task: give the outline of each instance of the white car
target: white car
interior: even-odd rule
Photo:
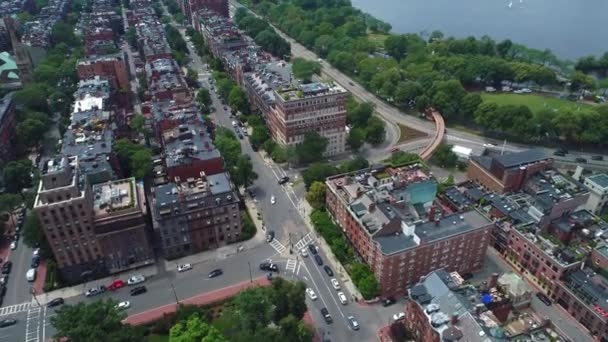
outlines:
[[[400,312],[393,315],[393,320],[396,321],[400,320],[404,318],[405,318],[405,314],[404,312]]]
[[[145,276],[141,275],[137,275],[130,277],[127,282],[129,286],[130,285],[134,285],[142,283],[146,280]]]
[[[336,290],[339,290],[340,289],[340,285],[337,279],[333,278],[331,280],[332,287]]]
[[[186,264],[178,265],[177,270],[178,272],[182,272],[190,270],[193,268],[191,264],[187,263],[189,264]]]
[[[496,147],[496,145],[489,143],[484,143],[483,146],[486,147]]]
[[[34,256],[39,256],[40,252],[40,248],[36,248],[35,250],[34,248],[33,255]]]
[[[348,302],[348,301],[344,293],[342,292],[338,292],[338,295],[337,293],[340,302],[342,305],[346,305]]]
[[[122,310],[128,309],[130,306],[130,302],[128,301],[125,301],[118,303],[116,306],[117,309]]]
[[[271,196],[271,200],[270,200],[273,205],[276,203],[276,199],[275,196]]]
[[[15,250],[17,247],[17,241],[13,241],[12,243],[11,241],[10,248],[11,250]]]
[[[311,299],[312,300],[316,300],[318,298],[316,294],[312,288],[308,288],[307,287],[306,292]]]
[[[301,256],[304,257],[308,257],[308,253],[306,249],[307,248],[303,248],[301,251]]]

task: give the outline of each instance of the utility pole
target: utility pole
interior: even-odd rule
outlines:
[[[250,280],[251,284],[253,282],[252,277],[252,273],[251,266],[250,262],[248,262],[249,272],[250,278]]]
[[[289,236],[289,241],[290,249],[289,251],[290,255],[293,254],[293,249],[292,238],[292,234],[290,231]]]
[[[170,284],[174,295],[177,306],[178,305],[180,304],[179,301],[178,296],[177,296],[175,288],[173,283]]]
[[[30,293],[32,294],[34,299],[38,305],[40,308],[41,306],[41,305],[37,298],[36,293],[36,291],[34,287],[31,287],[30,289]]]

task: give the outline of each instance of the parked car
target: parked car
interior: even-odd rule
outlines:
[[[115,279],[108,287],[107,285],[107,290],[113,291],[123,287],[125,286],[125,282],[124,281],[120,279]]]
[[[144,286],[139,286],[130,290],[131,297],[132,296],[134,296],[142,294],[147,292],[147,288]]]
[[[337,294],[340,302],[342,305],[346,305],[348,302],[346,295],[342,292],[338,292]]]
[[[405,314],[404,312],[400,312],[393,315],[393,320],[396,321],[400,320],[405,318]]]
[[[270,201],[272,205],[276,204],[276,199],[274,195],[272,196],[271,197]]]
[[[85,292],[85,296],[88,297],[98,295],[105,292],[106,289],[105,286],[99,286],[91,288]]]
[[[26,280],[29,282],[33,282],[37,279],[36,278],[37,273],[35,268],[30,268],[26,273]]]
[[[16,249],[18,245],[16,240],[14,241],[12,241],[10,245],[10,249],[12,250],[16,250]]]
[[[300,253],[302,257],[308,257],[308,253],[306,249],[307,248],[302,248]]]
[[[2,266],[1,273],[7,275],[5,274],[10,274],[12,267],[12,262],[10,261],[6,261]]]
[[[58,298],[56,298],[47,303],[47,307],[54,307],[65,304],[64,303],[64,299],[60,297]]]
[[[333,323],[333,320],[331,316],[326,308],[322,308],[321,311],[321,313],[326,323],[329,324]]]
[[[269,271],[279,272],[279,269],[277,265],[272,263],[266,262],[264,262],[260,264],[260,270]]]
[[[130,306],[130,302],[128,301],[121,301],[123,302],[119,302],[116,306],[117,309],[121,310],[125,310],[129,308]]]
[[[279,179],[278,183],[279,185],[283,185],[287,183],[288,181],[289,183],[290,178],[287,176],[285,176],[280,179]]]
[[[0,328],[2,328],[14,325],[17,323],[17,320],[13,319],[7,319],[0,321]]]
[[[538,299],[548,306],[551,306],[552,304],[552,303],[549,297],[548,298],[545,294],[538,292],[537,291],[536,295]]]
[[[347,319],[349,323],[349,326],[354,330],[359,330],[359,324],[355,317],[351,315],[352,316],[348,316]]]
[[[307,287],[306,292],[310,298],[312,300],[316,300],[318,298],[316,294],[312,288],[308,288]]]
[[[184,264],[178,265],[177,270],[179,272],[183,272],[194,269],[190,263],[186,263],[188,264]]]
[[[315,258],[316,263],[320,266],[324,265],[323,264],[323,261],[321,257],[319,256],[321,255],[315,254],[314,258]]]
[[[394,153],[399,152],[401,150],[397,147],[395,147],[390,150],[393,154]]]
[[[392,304],[396,303],[396,299],[393,297],[387,297],[382,301],[382,305],[385,307],[391,306]]]
[[[581,163],[587,163],[587,159],[581,157],[577,157],[575,160],[576,162]]]
[[[31,268],[37,268],[39,266],[40,262],[40,257],[38,256],[34,256],[31,261]]]
[[[5,286],[7,284],[8,280],[8,274],[1,276],[0,279],[0,285]]]
[[[562,157],[566,155],[567,154],[562,151],[558,150],[556,151],[555,151],[552,153],[556,156],[562,156]]]
[[[208,277],[211,278],[217,277],[223,274],[223,271],[220,269],[214,269],[216,270],[212,270],[209,274]]]
[[[128,277],[127,284],[130,285],[134,285],[142,283],[146,280],[145,276],[141,275],[136,275],[129,278]]]
[[[2,298],[6,295],[7,287],[5,286],[0,286],[0,298]]]
[[[591,156],[592,161],[593,160],[600,161],[604,159],[604,156],[600,155],[595,155]]]
[[[269,230],[266,237],[266,241],[270,243],[271,242],[274,240],[275,235],[274,231],[270,230],[270,232]]]
[[[332,287],[336,290],[339,290],[340,289],[340,285],[337,279],[333,278],[331,280]]]
[[[317,250],[315,246],[313,244],[309,244],[308,247],[309,251],[314,255],[316,255],[317,254]]]
[[[328,276],[332,277],[334,274],[332,269],[327,265],[324,266],[324,270],[328,275]]]

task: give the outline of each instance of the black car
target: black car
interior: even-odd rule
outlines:
[[[147,288],[144,286],[139,286],[130,290],[131,297],[132,296],[134,296],[142,294],[147,292]]]
[[[223,271],[220,269],[214,269],[216,270],[212,270],[209,274],[208,277],[211,278],[217,277],[223,274]]]
[[[32,259],[31,264],[31,268],[37,268],[39,266],[40,262],[40,257],[38,256],[34,256]]]
[[[281,178],[278,182],[279,185],[283,185],[287,183],[288,181],[289,183],[290,178],[287,176],[285,176]]]
[[[333,320],[328,311],[326,308],[322,308],[321,311],[321,313],[326,323],[329,324],[333,323]]]
[[[548,306],[552,305],[552,303],[550,299],[545,295],[543,293],[537,292],[539,293],[536,293],[537,298],[541,301]]]
[[[311,254],[316,255],[317,253],[316,247],[312,244],[311,244],[307,246],[309,247],[308,248],[311,253]]]
[[[11,272],[12,266],[12,262],[10,261],[6,261],[3,265],[1,271],[2,274],[9,274]]]
[[[0,298],[4,297],[6,293],[7,289],[6,286],[0,286]]]
[[[255,191],[250,189],[246,191],[248,192],[248,193],[251,198],[255,198],[256,196]]]
[[[465,273],[461,275],[463,279],[464,280],[468,280],[474,277],[473,273]]]
[[[60,297],[52,300],[47,304],[47,307],[55,307],[64,304],[64,299]]]
[[[562,156],[562,157],[566,155],[566,153],[562,151],[558,150],[553,153],[556,156]]]
[[[243,135],[240,133],[238,133],[238,137],[241,141],[243,139]]]
[[[268,231],[266,239],[266,241],[270,243],[271,242],[274,240],[275,236],[275,235],[274,231],[270,230],[272,231]]]
[[[259,264],[259,266],[260,270],[269,271],[279,272],[279,269],[277,265],[272,263],[266,262]]]
[[[315,260],[318,265],[321,266],[323,265],[323,261],[321,257],[319,256],[321,255],[315,254],[314,257]]]
[[[334,274],[334,273],[331,268],[327,265],[326,266],[325,264],[324,269],[328,276],[332,277]]]
[[[576,162],[581,163],[587,163],[587,159],[581,157],[577,157],[575,160]]]
[[[14,325],[17,323],[17,320],[13,319],[7,319],[0,321],[0,328],[2,328]]]
[[[591,156],[592,161],[593,160],[600,161],[604,159],[605,158],[601,155],[595,155]]]
[[[382,301],[382,305],[385,307],[387,307],[395,303],[396,303],[396,299],[393,297],[387,297]]]

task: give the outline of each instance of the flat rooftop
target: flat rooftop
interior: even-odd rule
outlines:
[[[608,175],[606,174],[598,174],[591,176],[587,177],[587,180],[596,184],[604,190],[608,190]]]
[[[134,208],[138,205],[135,190],[135,179],[133,178],[124,179],[92,185],[92,190],[94,198],[94,212],[96,216],[112,215],[129,209]]]
[[[511,168],[525,165],[543,160],[550,159],[550,157],[546,155],[546,153],[539,149],[531,149],[520,152],[508,153],[500,156],[494,157],[494,160],[499,163],[506,168]]]

